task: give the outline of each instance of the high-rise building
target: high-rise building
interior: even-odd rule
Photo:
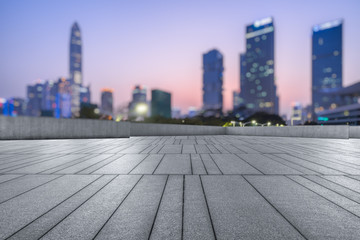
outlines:
[[[171,93],[166,92],[159,90],[152,90],[151,95],[152,95],[151,102],[151,116],[154,117],[158,117],[158,116],[166,118],[171,118]]]
[[[223,55],[217,50],[215,49],[203,54],[203,110],[205,116],[219,116],[222,114],[223,104],[223,97],[222,93],[223,89],[223,73],[224,69],[223,64]]]
[[[336,98],[336,95],[328,94],[337,91],[342,88],[342,27],[343,23],[342,20],[335,20],[329,22],[314,26],[312,30],[312,107],[313,119],[316,120],[316,113],[329,109],[335,109],[339,104],[339,99]]]
[[[34,85],[28,85],[27,88],[27,115],[30,116],[38,117],[41,116],[42,104],[43,92],[44,84],[39,82]]]
[[[134,119],[135,120],[140,117],[142,119],[147,116],[149,115],[149,105],[147,102],[147,88],[143,86],[139,85],[136,85],[133,90],[132,93],[132,100],[129,104],[128,108],[129,110],[128,115],[130,119]]]
[[[9,110],[9,115],[12,116],[21,116],[25,115],[26,106],[25,105],[25,100],[21,98],[15,97],[8,99],[9,106],[8,104]]]
[[[111,89],[105,88],[101,90],[101,113],[107,115],[112,116],[113,114],[113,90]]]
[[[70,79],[62,78],[60,78],[56,83],[54,87],[57,91],[56,93],[55,104],[55,114],[54,114],[56,118],[69,118],[72,116],[71,107],[71,83]]]
[[[268,17],[254,22],[246,27],[246,53],[240,56],[240,68],[241,72],[240,76],[241,96],[246,104],[246,108],[252,112],[262,111],[273,114],[278,114],[279,110],[279,100],[276,91],[274,72],[274,26],[272,17]]]
[[[69,65],[69,70],[71,85],[71,111],[73,117],[79,117],[80,111],[80,96],[82,81],[82,44],[80,28],[76,22],[72,25],[71,32],[70,42]]]

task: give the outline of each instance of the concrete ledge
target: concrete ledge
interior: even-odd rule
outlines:
[[[226,127],[226,134],[231,135],[261,136],[267,136],[290,137],[294,137],[317,138],[330,138],[347,139],[350,137],[360,136],[360,128],[355,130],[356,127],[351,127],[342,125],[336,126],[296,126],[274,127]],[[354,128],[352,136],[349,135],[349,128]]]
[[[130,137],[130,122],[117,122],[101,120],[81,119],[58,119],[43,117],[38,118],[32,117],[10,117],[0,116],[0,139],[60,139],[69,138],[73,139],[78,138],[107,138]]]
[[[186,125],[170,124],[163,124],[141,123],[131,123],[131,130],[130,132],[131,136],[169,136],[192,135],[226,135],[226,128],[222,127],[212,126]]]
[[[349,129],[349,138],[360,138],[360,126],[350,126]]]
[[[257,136],[299,137],[312,138],[336,138],[341,139],[356,138],[360,138],[360,126],[333,125],[331,126],[296,126],[274,127],[226,127],[208,126],[173,124],[132,123],[128,122],[117,122],[101,120],[83,119],[58,119],[43,117],[39,118],[33,117],[10,117],[0,116],[0,139],[38,139],[91,138],[115,138],[135,136],[170,136],[193,135],[234,135]]]

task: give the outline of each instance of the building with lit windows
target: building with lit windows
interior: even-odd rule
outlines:
[[[313,119],[316,120],[316,114],[321,111],[335,108],[340,104],[336,94],[331,94],[342,88],[342,27],[343,23],[342,20],[335,20],[329,22],[314,26],[312,30],[312,105]]]
[[[71,32],[70,42],[69,63],[69,70],[71,85],[71,108],[72,116],[79,117],[80,111],[80,106],[81,98],[80,100],[82,81],[82,42],[80,28],[76,22],[72,25]]]
[[[222,95],[223,87],[223,73],[224,69],[223,64],[223,55],[217,50],[215,49],[203,54],[203,106],[204,116],[218,116],[222,115],[223,103],[223,93]]]
[[[112,116],[113,114],[113,91],[112,89],[104,88],[106,89],[102,89],[101,94],[101,113],[107,115]]]
[[[158,117],[171,118],[171,93],[159,90],[152,90],[151,93],[151,116],[154,117]]]
[[[252,112],[256,112],[261,111],[273,114],[279,114],[279,99],[276,93],[276,89],[274,73],[274,29],[273,18],[269,17],[254,22],[254,23],[246,27],[246,53],[240,55],[240,78],[241,96],[248,110]]]

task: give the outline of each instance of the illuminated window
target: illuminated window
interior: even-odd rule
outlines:
[[[261,36],[262,40],[266,40],[267,38],[267,36],[265,35],[263,35]]]
[[[335,51],[333,52],[334,56],[338,56],[339,55],[339,51]]]
[[[323,45],[324,41],[323,38],[319,38],[318,40],[318,44],[321,45]]]

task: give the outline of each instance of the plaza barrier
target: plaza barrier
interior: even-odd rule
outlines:
[[[294,137],[317,138],[330,138],[347,139],[351,137],[355,138],[357,135],[359,139],[359,131],[357,132],[353,131],[353,135],[350,136],[349,134],[352,128],[358,128],[354,127],[345,125],[319,126],[318,125],[314,126],[294,126],[274,127],[270,126],[266,127],[227,127],[227,135],[234,135],[257,136],[267,136],[290,137]]]
[[[0,116],[0,139],[64,139],[87,138],[118,138],[134,136],[170,136],[193,135],[232,135],[255,136],[299,137],[312,138],[335,138],[339,139],[360,138],[360,126],[333,125],[331,126],[291,126],[277,127],[273,126],[255,127],[223,127],[194,125],[172,124],[136,123],[124,122],[118,122],[102,120],[82,119],[57,119],[45,117],[35,118],[37,117],[14,117]]]
[[[12,117],[0,116],[0,139],[65,139],[86,138],[109,138],[130,137],[130,122],[118,122],[101,120],[83,119],[58,119],[47,117]]]
[[[131,127],[130,134],[132,136],[169,136],[174,135],[172,136],[189,135],[226,135],[226,127],[214,126],[191,125],[171,124],[164,124],[142,123],[131,123]]]

